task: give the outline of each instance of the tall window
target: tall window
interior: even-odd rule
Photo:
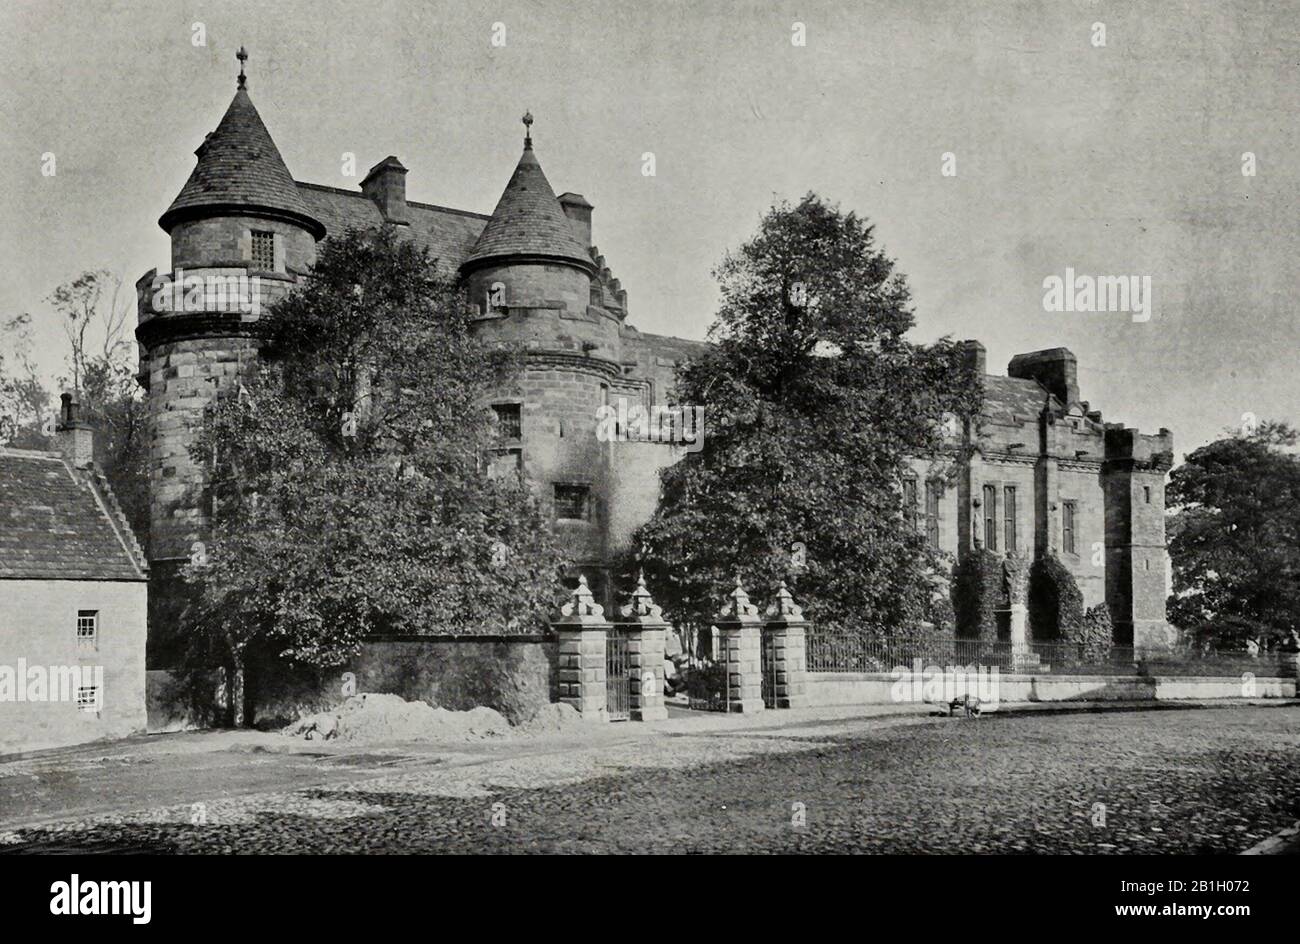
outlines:
[[[274,244],[274,233],[261,231],[251,231],[251,257],[254,269],[262,271],[274,271],[275,267]]]
[[[911,530],[916,531],[918,526],[917,509],[917,481],[913,478],[908,478],[903,480],[903,505],[904,521]]]
[[[1143,490],[1144,500],[1145,503],[1151,503],[1152,494],[1152,490],[1150,486],[1143,486]]]
[[[1064,552],[1072,554],[1076,553],[1076,504],[1072,500],[1062,503],[1062,544]]]
[[[984,542],[985,548],[991,551],[997,551],[997,488],[993,485],[985,485],[983,489],[984,531]]]
[[[1017,523],[1016,486],[1005,486],[1004,491],[1004,547],[1006,552],[1013,553],[1017,551]]]
[[[502,441],[517,441],[521,439],[521,405],[517,404],[494,404],[493,408],[498,421],[498,439]]]
[[[941,481],[931,480],[926,483],[925,495],[926,507],[926,531],[927,543],[930,548],[937,550],[940,542],[939,527],[939,520],[940,498],[942,494],[943,485]]]
[[[556,483],[554,487],[554,498],[556,517],[560,519],[579,520],[587,520],[589,508],[589,486],[582,484],[562,484]]]

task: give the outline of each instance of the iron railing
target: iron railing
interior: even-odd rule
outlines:
[[[829,673],[887,673],[898,667],[910,669],[918,662],[924,666],[968,666],[997,667],[1000,671],[1075,674],[1231,675],[1249,672],[1261,678],[1294,675],[1294,658],[1278,653],[1217,652],[1212,650],[1119,646],[1093,646],[1061,642],[1029,642],[1024,644],[970,639],[941,639],[900,635],[874,635],[846,630],[813,629],[807,634],[806,663],[808,672]]]

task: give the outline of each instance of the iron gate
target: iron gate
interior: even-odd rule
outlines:
[[[630,720],[631,686],[634,682],[629,656],[628,636],[625,630],[614,628],[606,632],[606,709],[609,720],[614,721]]]
[[[726,641],[713,627],[686,626],[682,640],[687,652],[686,681],[687,705],[691,710],[725,712],[729,711],[730,695],[730,678],[727,666]]]
[[[761,695],[766,709],[773,709],[777,707],[776,690],[776,671],[777,661],[775,655],[775,639],[771,634],[763,632],[760,651]]]

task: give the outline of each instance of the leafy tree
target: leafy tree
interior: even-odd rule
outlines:
[[[939,560],[904,516],[901,497],[908,456],[952,457],[954,445],[943,437],[944,414],[967,415],[978,411],[978,388],[957,345],[946,339],[927,347],[904,338],[914,321],[906,281],[875,243],[872,225],[809,194],[796,205],[780,202],[763,217],[756,235],[715,269],[722,296],[708,351],[678,372],[677,403],[704,407],[705,447],[662,471],[662,499],[652,519],[641,528],[635,542],[661,602],[678,620],[703,621],[717,608],[739,574],[752,592],[770,591],[781,579],[795,585],[809,615],[818,621],[882,631],[902,629],[930,614]]]
[[[517,367],[512,354],[487,349],[471,336],[463,297],[439,276],[426,252],[398,239],[390,228],[371,233],[350,232],[327,241],[306,283],[260,319],[264,359],[249,381],[217,399],[194,453],[209,468],[212,536],[185,570],[196,596],[182,621],[191,648],[185,660],[193,679],[206,678],[212,666],[225,666],[235,691],[242,668],[262,657],[318,669],[344,665],[368,634],[490,633],[539,631],[558,590],[561,559],[533,495],[518,475],[490,475],[485,455],[495,435],[485,397]]]
[[[31,315],[24,313],[0,322],[0,444],[20,448],[46,449],[52,446],[50,435],[54,426],[54,416],[49,393],[31,356]]]
[[[60,385],[71,389],[81,404],[83,415],[95,427],[95,456],[137,536],[144,542],[149,534],[148,409],[135,379],[137,363],[136,346],[128,325],[135,295],[124,291],[122,279],[105,270],[89,270],[55,289],[46,300],[61,319],[68,345],[67,363],[71,376],[60,378]]]
[[[1175,509],[1169,527],[1174,591],[1168,602],[1169,619],[1198,643],[1236,650],[1252,643],[1267,651],[1293,647],[1300,638],[1300,458],[1294,451],[1298,432],[1283,422],[1265,422],[1252,431],[1242,431],[1195,450],[1171,475],[1167,493],[1168,506]]]

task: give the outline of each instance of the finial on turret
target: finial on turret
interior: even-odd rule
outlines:
[[[530,112],[526,111],[521,120],[526,129],[526,133],[524,145],[525,150],[532,150],[531,129],[534,119]]]
[[[246,89],[246,76],[244,70],[244,63],[248,60],[248,55],[242,44],[236,54],[236,58],[240,61],[240,70],[237,81],[237,89]]]

